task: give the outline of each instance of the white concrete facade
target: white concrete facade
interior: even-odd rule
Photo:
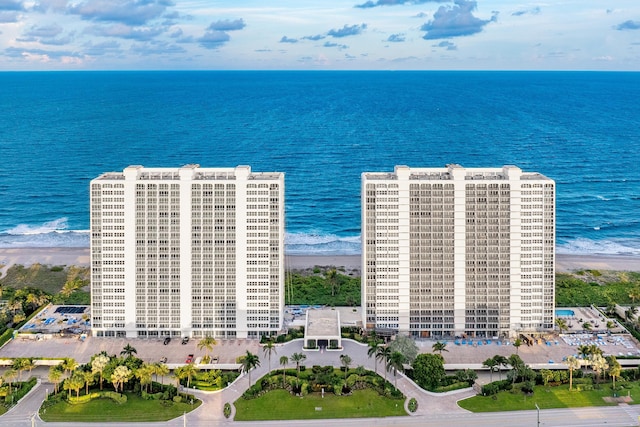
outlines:
[[[397,165],[393,173],[379,172],[362,174],[362,288],[363,324],[368,328],[390,329],[420,337],[436,337],[465,336],[478,337],[513,336],[520,332],[541,332],[553,328],[555,276],[555,182],[539,173],[524,172],[514,166],[498,168],[464,168],[458,165],[449,165],[445,168],[412,168]]]
[[[273,334],[282,329],[284,297],[284,173],[253,173],[248,165],[231,168],[201,168],[196,164],[178,168],[149,168],[130,166],[122,172],[107,172],[91,182],[91,284],[92,328],[94,335],[131,337],[202,336],[209,335],[220,338],[250,338]]]

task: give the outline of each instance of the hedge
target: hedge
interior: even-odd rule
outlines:
[[[432,391],[438,393],[443,393],[455,390],[462,389],[470,387],[469,386],[468,382],[464,381],[465,382],[456,382],[447,386],[441,386],[437,387]]]
[[[12,339],[14,330],[15,329],[9,328],[1,335],[0,336],[0,347],[1,347],[7,342],[11,339]]]

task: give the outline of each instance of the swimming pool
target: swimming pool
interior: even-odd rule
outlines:
[[[573,310],[563,309],[560,309],[556,310],[556,316],[559,317],[574,317],[575,314]]]

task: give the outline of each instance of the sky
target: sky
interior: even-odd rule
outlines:
[[[509,0],[184,0],[0,0],[0,70],[399,70],[640,70],[640,0],[552,0],[544,2]]]

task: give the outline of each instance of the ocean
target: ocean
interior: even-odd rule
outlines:
[[[360,174],[365,171],[390,171],[399,164],[415,167],[441,167],[454,162],[466,167],[498,167],[511,163],[527,171],[538,171],[557,181],[557,253],[640,254],[640,73],[578,72],[507,72],[278,71],[146,72],[0,72],[0,247],[87,247],[89,242],[88,181],[106,171],[120,171],[132,163],[152,167],[175,167],[195,162],[206,168],[250,165],[253,171],[280,171],[286,174],[286,251],[290,254],[360,254]]]

